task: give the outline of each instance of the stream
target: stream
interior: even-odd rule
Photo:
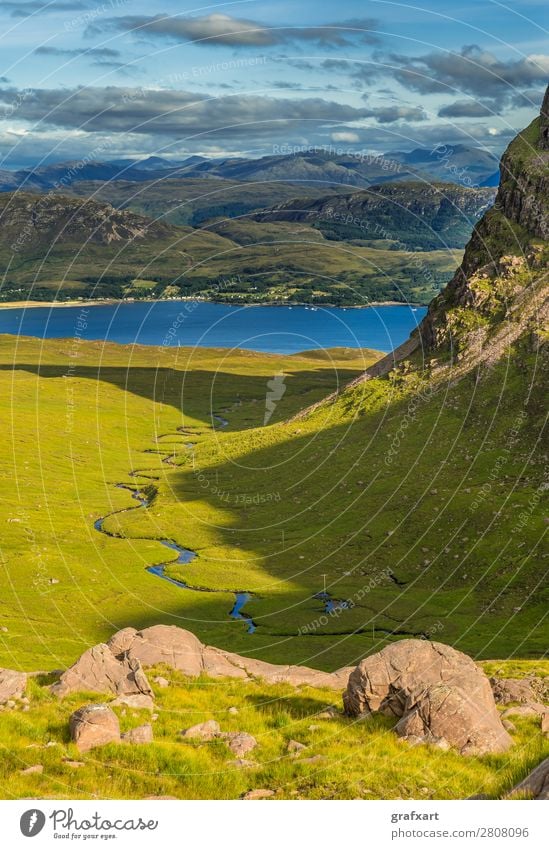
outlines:
[[[224,592],[220,590],[213,590],[191,586],[182,580],[171,577],[165,573],[167,567],[176,564],[188,564],[197,556],[196,552],[181,546],[174,541],[169,539],[157,540],[167,548],[177,553],[177,559],[160,564],[146,567],[146,571],[175,585],[180,588],[196,592]],[[122,508],[94,521],[94,529],[109,536],[117,536],[105,530],[104,523],[109,516],[121,514],[129,511],[149,508],[151,502],[145,493],[126,484],[118,483],[117,488],[124,489],[130,492],[132,498],[139,502],[137,507]],[[250,615],[244,612],[243,608],[252,596],[248,591],[234,592],[234,604],[229,613],[230,618],[244,621],[247,626],[247,632],[251,634],[256,631],[257,626]],[[220,428],[228,426],[228,421],[220,416],[214,414],[213,418],[217,421]],[[132,471],[129,476],[134,477],[142,476],[140,472]],[[164,462],[170,461],[174,454],[170,453]],[[193,443],[185,444],[192,447]]]

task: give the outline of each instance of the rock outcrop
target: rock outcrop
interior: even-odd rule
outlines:
[[[112,743],[119,743],[121,739],[119,722],[115,713],[105,704],[95,704],[82,707],[70,716],[69,727],[71,738],[76,745],[80,752],[85,752],[97,747]]]
[[[21,698],[25,692],[27,680],[27,674],[14,670],[0,668],[0,706],[11,700]]]
[[[480,754],[505,751],[513,742],[503,726],[497,712],[489,681],[482,671],[469,657],[443,644],[418,640],[403,640],[388,646],[380,652],[364,659],[350,676],[344,699],[345,711],[352,716],[359,716],[373,712],[401,718],[395,729],[398,734],[415,742],[445,743],[456,748],[463,754]]]
[[[270,683],[288,683],[295,686],[304,685],[341,690],[345,687],[352,667],[344,668],[333,673],[295,665],[276,665],[203,645],[191,632],[174,626],[156,625],[139,631],[133,628],[126,628],[114,634],[107,644],[100,644],[86,651],[72,667],[62,674],[60,680],[52,686],[52,692],[59,696],[78,691],[89,691],[114,694],[120,697],[140,694],[150,696],[152,692],[143,668],[163,664],[188,676],[196,677],[203,673],[213,677],[229,677],[247,680],[259,678]],[[143,706],[149,705],[143,699]]]
[[[74,692],[86,691],[104,693],[112,693],[118,696],[137,694],[152,696],[152,691],[138,659],[127,654],[115,656],[107,644],[99,644],[86,651],[77,662],[62,674],[59,680],[50,688],[53,694],[62,697]]]
[[[539,800],[549,800],[549,757],[543,761],[522,781],[514,787],[506,794],[506,798],[523,797]]]

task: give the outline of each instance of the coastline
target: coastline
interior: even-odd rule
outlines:
[[[228,306],[243,307],[309,307],[335,309],[363,309],[372,307],[391,306],[398,306],[414,308],[427,307],[429,304],[399,302],[395,301],[372,301],[362,304],[337,305],[325,303],[321,305],[308,302],[295,302],[290,304],[286,302],[258,303],[253,301],[249,302],[236,303],[228,301],[191,297],[180,297],[182,298],[166,299],[143,298],[135,299],[108,299],[86,300],[56,301],[40,301],[26,300],[0,302],[0,310],[15,309],[54,308],[86,308],[98,306],[118,305],[134,303],[183,303],[192,302],[218,304]]]

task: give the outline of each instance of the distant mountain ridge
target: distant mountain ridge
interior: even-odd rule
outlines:
[[[155,156],[140,160],[122,159],[110,161],[82,160],[63,162],[14,171],[0,170],[0,191],[12,191],[18,188],[41,191],[63,188],[84,180],[130,180],[136,182],[150,180],[153,174],[163,178],[216,178],[246,181],[280,180],[286,182],[314,182],[364,187],[372,184],[414,179],[452,181],[467,187],[490,185],[497,168],[497,159],[484,150],[458,145],[439,145],[432,149],[418,148],[408,153],[401,152],[382,154],[347,153],[339,154],[323,149],[306,150],[288,154],[276,154],[255,158],[233,158],[211,159],[195,155],[178,162]]]

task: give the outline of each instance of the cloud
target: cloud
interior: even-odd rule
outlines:
[[[338,124],[356,121],[369,115],[369,110],[314,97],[295,99],[248,95],[224,95],[217,98],[195,92],[111,86],[102,88],[94,87],[72,89],[40,89],[24,91],[24,96],[15,88],[0,89],[0,103],[17,104],[16,119],[48,126],[92,132],[134,133],[181,137],[202,134],[217,134],[226,139],[245,138],[252,132],[259,137],[269,137],[275,128],[278,132],[295,132],[298,127],[303,131],[324,125]]]
[[[93,35],[106,30],[124,31],[177,41],[203,43],[220,46],[261,48],[299,41],[321,44],[326,47],[341,47],[354,43],[377,44],[380,38],[374,33],[378,22],[369,18],[351,20],[312,27],[273,27],[248,19],[239,19],[219,12],[193,17],[170,16],[164,13],[151,16],[130,15],[112,18],[88,25],[87,34]]]
[[[476,45],[463,46],[459,53],[442,51],[431,52],[421,56],[411,57],[392,55],[389,61],[394,65],[401,66],[392,68],[392,73],[402,85],[421,94],[455,91],[459,91],[480,98],[491,98],[501,104],[519,88],[540,84],[545,84],[549,70],[549,55],[531,55],[522,59],[505,61],[497,59],[493,54]]]
[[[359,142],[359,135],[354,132],[345,131],[343,132],[335,132],[331,134],[332,141],[337,142],[345,142],[350,144]]]
[[[469,100],[459,100],[441,107],[438,112],[439,117],[453,118],[460,117],[486,117],[494,114],[495,108],[477,101]]]
[[[48,2],[45,0],[6,0],[0,3],[0,11],[6,11],[11,17],[18,18],[24,18],[37,13],[53,13],[67,11],[81,11],[88,8],[89,3],[76,0],[56,0]]]
[[[101,62],[105,59],[110,62],[121,57],[120,51],[109,48],[99,48],[79,49],[59,48],[51,46],[40,46],[34,52],[35,54],[42,55],[71,58],[82,57]]]
[[[421,107],[398,106],[394,106],[382,107],[369,110],[369,116],[375,118],[380,124],[393,123],[397,121],[404,120],[415,122],[426,120],[426,115]]]

